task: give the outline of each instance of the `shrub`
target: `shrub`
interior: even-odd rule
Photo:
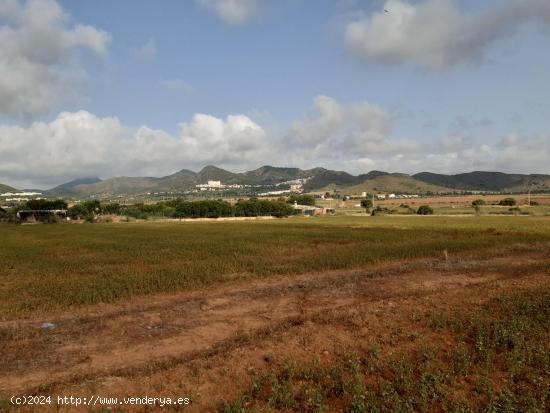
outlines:
[[[433,209],[428,205],[420,205],[417,211],[418,216],[419,215],[432,215],[433,213]]]
[[[500,206],[515,206],[517,203],[515,199],[513,198],[503,198],[499,203]]]
[[[474,206],[481,206],[486,204],[486,202],[482,199],[477,199],[472,202],[473,207]]]
[[[380,215],[392,214],[393,212],[393,211],[385,207],[382,207],[378,206],[372,211],[371,215],[373,216]]]

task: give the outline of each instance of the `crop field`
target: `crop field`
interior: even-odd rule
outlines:
[[[189,397],[193,403],[178,410],[197,412],[253,412],[528,411],[548,411],[550,379],[550,325],[550,216],[351,216],[347,215],[232,222],[142,222],[87,224],[0,225],[0,409],[18,411],[8,400],[11,394],[80,395],[96,394],[117,397],[136,395]],[[107,406],[100,407],[67,411],[105,411]],[[118,411],[151,411],[146,409],[117,407]]]
[[[435,217],[387,218],[300,218],[270,222],[209,223],[138,223],[134,224],[2,226],[0,232],[3,241],[0,250],[0,259],[3,263],[0,273],[0,315],[5,318],[28,312],[115,301],[130,297],[195,288],[229,280],[350,268],[391,260],[402,260],[442,255],[445,250],[451,254],[522,243],[531,245],[550,241],[550,219],[443,219]]]

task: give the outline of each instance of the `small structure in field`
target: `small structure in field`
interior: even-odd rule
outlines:
[[[322,215],[326,212],[324,208],[308,205],[300,205],[295,202],[293,206],[294,209],[297,214],[301,214],[307,216],[315,216]]]

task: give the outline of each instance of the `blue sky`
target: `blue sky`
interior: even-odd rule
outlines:
[[[545,0],[494,0],[485,2],[452,0],[390,1],[318,0],[200,0],[152,2],[143,0],[78,2],[65,0],[0,1],[0,22],[21,45],[8,51],[13,60],[0,61],[0,74],[5,79],[18,75],[15,82],[0,86],[0,97],[14,104],[0,105],[0,181],[20,185],[48,185],[85,175],[162,175],[184,168],[197,169],[212,162],[236,171],[267,163],[308,167],[320,165],[357,173],[375,169],[409,172],[428,170],[450,173],[479,169],[549,173],[548,149],[540,149],[550,144],[550,6]],[[53,35],[45,37],[41,50],[52,50],[56,58],[37,58],[27,44],[45,28]],[[27,145],[35,145],[39,139],[47,154],[36,159],[19,153]],[[41,95],[22,85],[28,68],[28,85],[35,83],[45,90]],[[22,70],[13,63],[22,56],[29,62]],[[126,147],[129,154],[112,155]],[[41,17],[56,9],[51,19]],[[89,27],[84,35],[79,26]]]

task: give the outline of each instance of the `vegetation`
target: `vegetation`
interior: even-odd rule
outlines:
[[[381,215],[391,214],[394,212],[386,207],[382,207],[378,206],[372,210],[371,214],[372,216]]]
[[[28,226],[1,226],[0,273],[0,316],[103,302],[111,302],[134,296],[193,288],[237,278],[249,278],[368,266],[379,261],[409,259],[442,255],[444,250],[451,254],[483,251],[492,248],[525,244],[534,245],[550,241],[548,218],[532,217],[519,221],[495,217],[453,219],[438,217],[428,220],[419,220],[395,216],[391,218],[332,217],[315,219],[295,218],[291,221],[231,222],[205,223],[199,222],[90,225]]]
[[[373,204],[371,199],[363,199],[360,204],[362,208],[364,208],[368,210],[373,207]]]
[[[422,205],[418,207],[417,212],[418,215],[432,215],[434,211],[433,210],[430,206],[426,205]]]
[[[486,205],[486,204],[485,200],[481,199],[477,199],[473,201],[472,200],[472,205],[475,206],[481,206]]]
[[[25,207],[26,209],[37,210],[62,210],[67,209],[68,205],[64,200],[60,199],[53,200],[41,199],[33,199],[35,200],[30,200],[26,202]]]
[[[312,195],[298,194],[291,194],[288,198],[288,203],[292,203],[292,204],[296,202],[297,204],[302,205],[315,206],[315,199]]]
[[[517,203],[516,199],[514,198],[503,198],[499,203],[500,206],[515,206]]]
[[[416,335],[408,335],[408,341],[416,343],[391,352],[381,341],[371,342],[368,350],[360,353],[353,352],[326,365],[319,362],[299,367],[290,363],[283,368],[254,380],[248,389],[236,401],[224,403],[221,412],[277,411],[312,412],[341,411],[349,413],[362,412],[403,412],[426,411],[476,412],[546,412],[550,406],[550,372],[550,288],[508,295],[502,295],[470,310],[461,308],[443,312],[434,311],[412,316],[412,321],[427,339],[418,340]]]

